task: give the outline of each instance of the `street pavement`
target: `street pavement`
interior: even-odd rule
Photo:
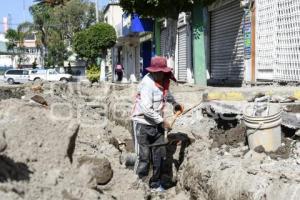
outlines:
[[[0,83],[4,83],[4,76],[0,75]]]
[[[5,82],[4,83],[4,79],[3,75],[0,75],[0,86],[5,86],[9,85]]]
[[[86,76],[73,76],[73,81],[71,82],[89,82]],[[9,84],[4,81],[4,76],[2,75],[0,75],[0,86],[10,86]]]

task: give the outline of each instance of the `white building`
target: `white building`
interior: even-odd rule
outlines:
[[[5,37],[5,33],[0,33],[0,66],[8,66],[16,68],[18,67],[23,68],[31,68],[33,65],[34,61],[36,62],[37,66],[38,67],[42,67],[42,59],[40,50],[37,48],[35,35],[30,36],[26,38],[25,39],[23,44],[24,46],[24,52],[20,56],[18,55],[13,56],[13,53],[8,51],[6,45],[8,41]],[[23,61],[19,62],[19,60],[21,57]]]
[[[25,51],[23,55],[24,57],[24,61],[22,61],[19,67],[24,68],[26,67],[30,68],[32,67],[34,62],[36,62],[37,66],[37,67],[41,67],[44,65],[42,64],[43,60],[41,54],[41,52],[38,47],[37,49],[36,41],[36,37],[33,33],[32,35],[25,38],[24,42],[23,46],[24,44]]]
[[[115,80],[114,73],[115,66],[118,64],[122,64],[124,68],[124,74],[122,82],[135,82],[139,80],[140,72],[140,55],[139,36],[132,34],[128,33],[128,34],[124,32],[124,27],[130,27],[131,20],[130,16],[126,16],[123,12],[122,8],[119,5],[117,0],[113,2],[108,4],[104,10],[104,18],[105,22],[115,27],[117,35],[117,42],[114,48],[111,49],[108,54],[108,65],[110,70],[113,75],[113,80]]]
[[[14,60],[12,58],[11,54],[8,52],[7,51],[6,44],[7,40],[5,39],[5,35],[4,33],[0,33],[0,67],[10,67],[14,66]]]

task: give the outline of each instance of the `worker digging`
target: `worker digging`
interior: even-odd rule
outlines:
[[[172,103],[176,116],[183,112],[183,106],[177,103],[169,90],[170,80],[176,81],[171,69],[167,65],[167,60],[161,56],[152,58],[150,66],[146,68],[149,73],[144,77],[138,87],[138,91],[132,117],[133,121],[135,148],[137,155],[137,160],[135,164],[135,171],[139,179],[138,181],[145,181],[148,175],[150,163],[153,165],[153,173],[149,183],[150,188],[156,191],[164,191],[164,184],[161,179],[161,170],[163,162],[166,156],[166,150],[164,145],[156,145],[164,143],[165,137],[165,130],[171,130],[171,124],[165,119],[163,114],[166,102]]]

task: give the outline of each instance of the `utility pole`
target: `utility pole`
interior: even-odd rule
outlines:
[[[95,0],[95,4],[96,18],[96,22],[99,23],[99,18],[98,5],[98,0]]]

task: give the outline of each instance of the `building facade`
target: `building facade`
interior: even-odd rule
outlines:
[[[275,0],[271,1],[255,0],[256,22],[255,53],[256,57],[255,61],[256,69],[256,79],[262,81],[268,81],[299,82],[300,80],[300,5],[300,1],[288,0]]]
[[[195,83],[202,85],[212,84],[223,85],[241,85],[246,82],[251,82],[252,68],[251,62],[252,60],[252,43],[251,39],[252,29],[250,6],[252,4],[248,0],[246,4],[238,0],[219,0],[207,7],[203,7],[199,4],[195,4],[192,13],[192,29],[193,33],[192,37],[193,45],[193,65],[195,76]]]
[[[192,51],[192,42],[191,15],[187,13],[180,13],[174,29],[174,25],[172,21],[166,19],[162,19],[156,20],[155,31],[154,29],[155,39],[155,51],[156,55],[165,56],[168,60],[168,65],[173,68],[173,72],[178,82],[183,83],[194,83],[194,77],[192,61],[193,52]],[[175,48],[170,48],[170,46],[175,46]],[[170,43],[175,42],[175,45]]]
[[[7,50],[6,44],[7,40],[5,39],[5,35],[4,33],[0,33],[0,67],[12,67],[16,64],[14,64],[14,60],[13,55],[9,52]]]
[[[180,83],[194,83],[204,86],[208,84],[227,85],[239,85],[264,81],[272,82],[277,81],[294,82],[300,81],[300,36],[299,31],[300,1],[286,0],[276,0],[272,1],[260,0],[219,0],[209,6],[205,7],[195,2],[191,13],[180,13],[175,34],[170,34],[170,28],[167,19],[156,19],[151,28],[138,30],[134,30],[136,21],[144,26],[143,20],[137,16],[124,14],[117,4],[115,9],[119,9],[116,13],[121,13],[113,23],[107,16],[107,22],[116,27],[118,34],[118,41],[112,52],[112,65],[122,64],[124,68],[124,82],[133,82],[138,81],[140,76],[147,72],[143,69],[150,64],[151,57],[155,55],[165,56],[173,68],[173,72]],[[175,49],[170,48],[170,37],[176,37]],[[175,59],[169,59],[172,55]]]
[[[242,85],[243,83],[264,82],[300,82],[300,24],[298,23],[300,14],[300,2],[291,0],[220,0],[208,7],[195,4],[192,15],[193,43],[193,65],[195,76],[195,83],[203,85],[207,83],[228,85],[235,84]]]
[[[30,68],[32,67],[34,62],[36,63],[37,67],[42,67],[42,62],[43,62],[40,50],[39,49],[36,45],[36,42],[35,35],[33,35],[26,37],[22,45],[23,45],[23,51],[18,53],[14,53],[10,51],[7,50],[6,44],[8,41],[5,37],[5,33],[0,33],[0,66],[7,66],[17,68]]]
[[[38,68],[43,66],[43,60],[42,58],[40,49],[37,47],[36,42],[36,38],[35,34],[32,34],[26,37],[25,38],[23,43],[24,51],[24,52],[20,54],[17,58],[18,61],[17,66],[19,68],[32,68],[35,62]],[[21,59],[23,60],[20,60]]]
[[[111,69],[113,82],[117,80],[114,72],[117,65],[120,64],[124,67],[124,73],[122,83],[128,83],[135,82],[139,81],[142,76],[145,72],[144,68],[148,66],[150,62],[152,55],[152,43],[153,37],[152,33],[153,29],[153,20],[149,19],[141,19],[138,15],[134,14],[128,14],[124,13],[122,9],[118,4],[119,3],[114,2],[107,5],[104,11],[104,18],[105,22],[115,27],[117,35],[117,40],[116,44],[109,52],[108,56],[109,64],[109,68]]]

